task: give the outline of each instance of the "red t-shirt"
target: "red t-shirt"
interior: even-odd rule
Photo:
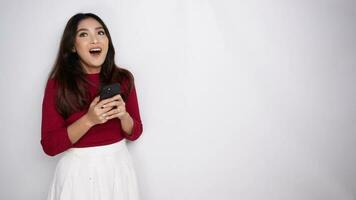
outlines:
[[[112,119],[103,124],[98,124],[90,128],[87,133],[80,138],[76,143],[72,144],[68,136],[67,127],[74,122],[87,113],[87,109],[71,114],[68,118],[64,119],[55,108],[56,97],[58,89],[57,85],[53,79],[50,79],[47,83],[44,94],[42,106],[41,142],[42,148],[47,155],[54,156],[72,147],[87,147],[105,145],[111,144],[119,141],[125,138],[132,141],[136,140],[141,135],[143,128],[140,116],[139,109],[135,87],[133,87],[125,103],[127,111],[133,119],[134,123],[131,136],[127,136],[122,130],[120,121],[118,118]],[[98,95],[100,84],[99,72],[96,74],[86,74],[87,79],[96,85],[88,87],[91,98],[90,102]]]

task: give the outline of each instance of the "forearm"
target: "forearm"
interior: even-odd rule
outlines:
[[[68,135],[72,143],[73,144],[77,142],[82,136],[86,134],[86,133],[93,125],[88,119],[87,115],[85,114],[80,118],[69,126],[67,128]]]
[[[126,113],[120,120],[121,126],[123,130],[126,134],[127,135],[131,135],[133,127],[134,122],[133,121],[132,117],[126,112]]]

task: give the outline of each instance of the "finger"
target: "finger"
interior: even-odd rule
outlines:
[[[117,95],[110,98],[106,99],[105,99],[99,102],[98,104],[100,107],[103,106],[103,105],[116,100],[116,101],[120,101],[120,98],[122,100],[121,96],[119,95]]]
[[[106,120],[115,119],[113,118],[118,118],[119,114],[120,113],[118,113],[105,117]]]
[[[123,102],[123,100],[120,94],[119,94],[117,95],[116,95],[108,99],[109,103],[110,102],[116,101]]]
[[[100,117],[100,123],[102,124],[108,121],[109,120],[104,117]]]
[[[119,94],[117,95],[116,95],[112,98],[115,100],[122,101],[123,103],[123,99],[121,95]]]
[[[112,102],[110,102],[102,106],[105,107],[112,107],[117,106],[117,107],[121,106],[125,106],[125,103],[124,102],[114,101]]]
[[[100,115],[107,112],[113,108],[109,107],[104,107],[106,108],[99,107],[98,105],[96,106],[95,107],[97,115]]]
[[[110,112],[105,112],[107,113],[103,113],[98,116],[98,118],[99,118],[101,122],[107,122],[105,121],[109,120],[109,116],[113,116],[108,114]]]
[[[105,119],[110,120],[110,119],[119,118],[125,115],[127,113],[125,112],[121,112],[105,117]]]
[[[100,99],[98,95],[97,97],[94,98],[90,105],[90,107],[94,106],[95,105],[99,102]]]
[[[122,112],[126,112],[126,110],[124,106],[120,106],[118,107],[113,109],[105,113],[106,115],[107,116],[108,116]]]
[[[113,109],[103,114],[103,117],[108,117],[112,115],[116,114],[120,112],[120,109]]]
[[[105,115],[103,114],[98,116],[100,121],[103,122],[105,119]]]

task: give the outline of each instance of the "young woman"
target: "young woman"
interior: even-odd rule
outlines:
[[[48,200],[94,200],[98,199],[107,200],[139,200],[137,182],[131,158],[126,147],[126,140],[133,141],[140,137],[143,130],[134,83],[133,76],[128,70],[116,66],[114,59],[115,52],[109,32],[103,21],[96,15],[89,13],[79,13],[70,18],[63,33],[57,58],[47,82],[42,106],[41,144],[45,153],[51,156],[63,154],[56,167],[53,179],[48,195]],[[100,87],[118,82],[121,87],[121,93],[108,99],[99,100]]]

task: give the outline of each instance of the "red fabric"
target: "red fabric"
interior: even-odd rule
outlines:
[[[50,156],[54,156],[72,147],[87,147],[111,144],[119,141],[125,138],[129,140],[133,141],[140,137],[143,130],[143,128],[139,112],[139,108],[137,98],[136,91],[134,86],[125,103],[127,111],[133,119],[134,123],[132,133],[130,136],[125,135],[121,127],[120,121],[118,118],[110,120],[103,124],[96,125],[89,129],[87,133],[80,138],[76,143],[72,144],[68,136],[67,127],[88,112],[87,109],[74,113],[65,119],[58,113],[55,106],[56,96],[58,88],[53,79],[52,79],[47,82],[44,94],[42,105],[41,143],[43,149],[46,154]],[[87,79],[94,83],[95,86],[89,86],[89,91],[91,95],[91,102],[98,94],[100,86],[99,74],[87,74]]]

